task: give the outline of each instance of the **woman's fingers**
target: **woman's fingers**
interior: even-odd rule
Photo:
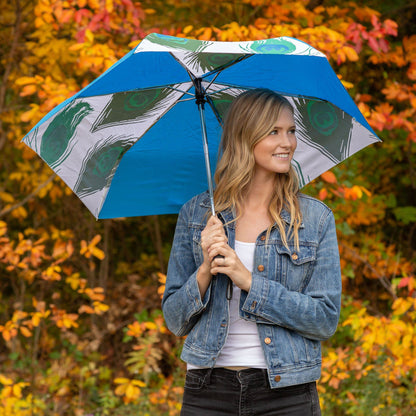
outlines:
[[[219,240],[212,244],[210,246],[207,251],[208,251],[208,254],[211,261],[217,256],[225,256],[230,255],[233,251],[226,241],[219,239]]]
[[[211,216],[208,221],[206,226],[201,234],[201,245],[204,250],[208,250],[213,244],[223,242],[227,242],[228,240],[225,233],[222,222],[216,217]]]
[[[251,273],[247,269],[240,260],[234,250],[226,243],[219,243],[212,246],[209,251],[209,257],[211,261],[210,266],[210,271],[213,276],[219,273],[225,274],[239,287],[244,290],[249,291],[251,286],[252,277]]]

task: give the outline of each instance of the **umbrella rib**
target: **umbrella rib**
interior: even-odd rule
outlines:
[[[195,100],[195,96],[192,96],[194,97],[179,100],[176,102],[183,102],[193,100]]]
[[[219,75],[222,71],[223,70],[217,72],[217,73],[205,89],[207,91]]]
[[[165,87],[179,92],[180,92],[184,94],[190,95],[194,98],[195,95],[186,91],[180,90],[180,89],[169,86]]]
[[[227,90],[232,89],[232,87],[227,87],[217,90],[211,92],[206,94],[206,96],[209,96],[214,95],[220,92]]]

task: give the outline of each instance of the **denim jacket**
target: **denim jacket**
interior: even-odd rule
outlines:
[[[252,284],[249,292],[241,291],[240,304],[240,316],[244,319],[256,322],[267,365],[270,385],[274,388],[310,382],[319,379],[321,372],[321,342],[334,334],[339,318],[341,298],[341,281],[339,255],[333,213],[324,203],[299,193],[299,200],[302,213],[302,222],[299,232],[299,251],[289,240],[289,249],[284,246],[277,227],[273,227],[266,244],[266,229],[257,237],[252,275]],[[204,193],[194,197],[183,206],[179,214],[167,274],[166,286],[162,302],[163,312],[168,328],[179,337],[187,335],[181,356],[184,361],[198,366],[213,367],[226,340],[229,322],[229,303],[226,298],[228,279],[225,275],[214,276],[205,295],[201,298],[196,278],[197,270],[204,260],[200,243],[201,235],[208,217],[209,203],[208,193]],[[229,209],[218,215],[225,224],[229,245],[234,249],[235,241],[235,230],[234,215]],[[284,210],[280,216],[288,225],[290,221],[289,214]]]

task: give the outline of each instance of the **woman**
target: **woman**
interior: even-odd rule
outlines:
[[[165,319],[170,330],[179,336],[187,335],[181,357],[188,364],[181,415],[300,415],[321,415],[315,383],[321,373],[321,355],[320,342],[327,339],[335,332],[339,316],[341,288],[339,257],[333,213],[323,203],[300,193],[297,177],[291,162],[297,143],[293,108],[286,99],[267,89],[246,91],[232,102],[224,124],[221,147],[222,155],[216,170],[214,199],[218,217],[210,216],[208,193],[197,195],[183,206],[179,215],[168,270],[166,288],[162,304]],[[230,278],[234,289],[230,301],[226,289]]]

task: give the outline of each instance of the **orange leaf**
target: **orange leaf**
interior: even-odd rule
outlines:
[[[336,176],[330,171],[326,171],[328,172],[324,172],[321,176],[324,181],[331,184],[336,184],[337,182]]]
[[[319,191],[319,199],[323,201],[324,200],[327,198],[328,194],[327,190],[324,188]]]

